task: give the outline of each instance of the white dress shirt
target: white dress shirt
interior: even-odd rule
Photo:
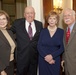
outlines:
[[[32,22],[31,23],[32,30],[33,36],[34,36],[36,32],[36,29],[34,21]],[[27,21],[25,21],[25,27],[27,32],[28,32],[29,22]]]
[[[74,22],[70,27],[70,33],[71,33],[75,24]],[[68,31],[68,26],[67,29]]]

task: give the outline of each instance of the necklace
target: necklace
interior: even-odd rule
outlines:
[[[49,31],[53,32],[56,31],[57,27],[55,26],[52,30],[52,27],[48,26]]]

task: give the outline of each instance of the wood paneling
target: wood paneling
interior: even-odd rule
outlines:
[[[44,15],[47,15],[53,8],[53,1],[51,0],[43,0],[43,5]]]
[[[75,11],[76,13],[76,0],[73,0],[73,8]]]
[[[3,3],[9,3],[7,4],[11,3],[14,3],[16,1],[14,0],[2,0]]]
[[[53,0],[43,0],[43,9],[45,21],[45,28],[47,24],[46,22],[46,18],[48,14],[52,9],[53,11]]]
[[[2,0],[2,8],[1,9],[5,11],[9,14],[10,18],[10,22],[12,23],[16,18],[16,1],[14,0],[9,0],[5,1],[7,0]]]
[[[7,4],[11,4],[15,2],[24,3],[25,2],[26,4],[27,0],[0,0],[4,3]]]

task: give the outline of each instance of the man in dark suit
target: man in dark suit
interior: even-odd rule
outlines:
[[[16,32],[17,47],[17,52],[16,50],[17,58],[17,75],[37,75],[37,69],[38,59],[37,44],[39,37],[40,32],[42,28],[42,23],[36,20],[34,20],[35,16],[35,11],[33,7],[29,6],[25,8],[24,12],[24,16],[25,18],[15,20],[11,28],[11,29],[15,34]],[[31,26],[31,30],[29,32],[30,27],[29,29],[29,24]],[[29,34],[30,32],[30,36]]]
[[[67,26],[64,32],[64,49],[65,47],[64,55],[62,63],[62,67],[64,62],[64,70],[65,68],[64,72],[65,70],[65,75],[76,75],[76,15],[75,11],[69,8],[68,8],[64,10],[63,13],[63,17],[64,21]]]

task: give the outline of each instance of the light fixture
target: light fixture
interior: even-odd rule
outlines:
[[[56,11],[59,15],[61,13],[63,9],[62,8],[62,0],[53,0],[53,5],[54,11]]]

